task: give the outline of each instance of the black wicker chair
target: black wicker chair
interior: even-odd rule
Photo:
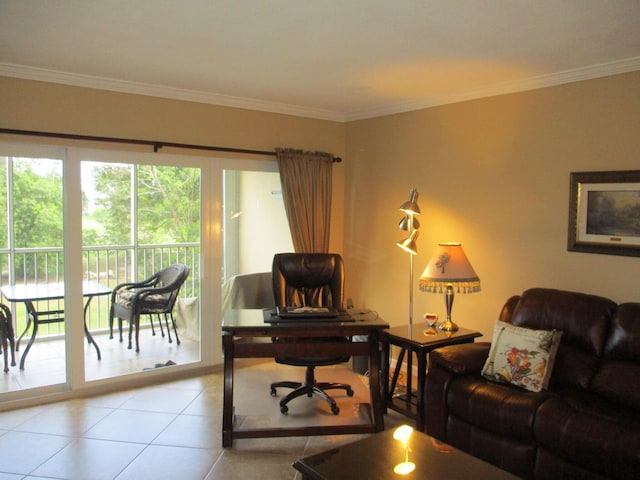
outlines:
[[[113,338],[113,324],[114,318],[118,317],[119,341],[123,342],[122,329],[122,320],[129,321],[129,339],[128,348],[132,349],[132,333],[135,328],[136,352],[139,352],[139,324],[141,315],[152,315],[151,322],[153,330],[153,314],[157,315],[163,336],[162,324],[160,315],[164,315],[165,322],[170,343],[172,342],[169,325],[169,320],[171,320],[177,344],[180,342],[172,312],[180,290],[190,271],[186,265],[180,264],[175,264],[164,268],[145,280],[138,282],[130,282],[117,285],[112,292],[110,316],[110,338]]]

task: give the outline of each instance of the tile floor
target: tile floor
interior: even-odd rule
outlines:
[[[102,358],[99,362],[93,345],[85,344],[85,360],[86,377],[89,381],[141,371],[146,368],[152,368],[157,364],[170,360],[177,364],[184,364],[199,361],[200,345],[198,339],[181,333],[181,344],[177,345],[174,337],[172,343],[168,343],[168,339],[158,334],[154,337],[148,327],[140,331],[140,353],[127,349],[126,336],[124,343],[119,343],[116,332],[114,339],[109,339],[108,333],[102,332],[93,335],[101,351]],[[65,382],[65,345],[63,339],[53,340],[37,338],[26,358],[24,371],[18,368],[27,343],[24,339],[16,356],[17,365],[10,368],[9,374],[0,376],[0,393],[14,391]]]
[[[362,437],[357,435],[235,440],[232,448],[222,449],[221,444],[222,372],[148,387],[0,413],[0,480],[17,479],[79,479],[86,480],[167,479],[206,480],[246,478],[251,479],[300,479],[301,475],[290,466],[294,460]],[[349,382],[355,390],[354,397],[335,395],[342,412],[334,417],[322,401],[302,397],[291,403],[289,415],[279,414],[278,397],[269,396],[269,383],[274,380],[303,379],[304,369],[277,365],[271,361],[261,362],[249,361],[237,365],[235,389],[236,422],[251,424],[289,425],[352,421],[360,417],[359,404],[368,401],[367,379],[355,374],[346,365],[318,368],[318,378]],[[405,422],[405,418],[391,412],[384,418],[388,429]]]

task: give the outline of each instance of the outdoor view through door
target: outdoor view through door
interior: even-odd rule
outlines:
[[[115,377],[142,375],[176,364],[180,368],[221,363],[214,346],[221,345],[220,316],[227,308],[260,308],[273,306],[270,275],[273,254],[293,250],[275,161],[209,159],[155,154],[11,144],[0,144],[0,274],[1,302],[10,307],[16,338],[21,337],[14,367],[0,378],[0,402],[40,395],[72,385],[72,389],[87,382],[109,383]],[[181,288],[173,313],[177,328],[154,315],[141,315],[139,327],[139,353],[128,347],[129,319],[122,321],[124,342],[119,341],[119,319],[113,321],[113,339],[110,335],[111,291],[124,282],[141,282],[171,264],[186,264],[190,273]],[[218,301],[201,295],[203,272],[209,267],[209,288],[223,296]],[[70,296],[73,303],[65,306],[65,295]],[[205,251],[201,231],[207,234]]]
[[[99,336],[101,348],[106,351],[97,369],[88,368],[92,362],[90,345],[85,346],[86,378],[90,380],[172,365],[200,361],[200,333],[198,300],[200,293],[200,200],[201,194],[200,169],[171,166],[120,164],[82,161],[83,230],[84,279],[95,281],[112,289],[123,283],[142,282],[174,263],[188,266],[189,275],[181,286],[172,316],[156,313],[139,315],[140,353],[128,348],[129,319],[113,318],[113,326],[110,321],[111,295],[97,297],[86,312],[88,329]],[[120,344],[120,326],[124,340]],[[113,328],[113,339],[107,332]],[[177,323],[177,331],[173,327],[172,320]]]
[[[6,375],[1,384],[0,393],[65,382],[66,378],[65,366],[64,323],[55,320],[61,316],[57,312],[63,309],[61,299],[55,298],[64,287],[63,266],[63,152],[53,149],[49,157],[22,157],[0,156],[0,272],[2,295],[1,302],[10,308],[17,343],[16,361],[25,368],[18,374]],[[29,318],[27,312],[28,307],[39,314],[42,325],[34,324]],[[7,291],[13,286],[30,286],[22,291]],[[50,337],[58,342],[39,342]],[[32,291],[37,284],[43,286],[39,291]],[[11,372],[18,372],[18,366],[11,366]],[[30,301],[39,295],[43,297],[40,301]],[[48,285],[52,294],[46,293]]]

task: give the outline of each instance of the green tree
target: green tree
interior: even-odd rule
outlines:
[[[97,208],[92,217],[104,226],[104,232],[98,236],[103,244],[128,244],[131,240],[131,190],[133,168],[137,168],[138,244],[195,242],[199,240],[200,232],[200,169],[178,167],[150,166],[127,167],[116,165],[105,165],[94,169],[94,183],[97,196],[96,201]]]
[[[46,160],[14,159],[13,183],[14,201],[13,205],[15,246],[19,248],[38,247],[61,247],[63,243],[63,223],[62,162],[57,160]]]

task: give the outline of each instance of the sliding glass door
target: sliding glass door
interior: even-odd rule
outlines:
[[[222,363],[220,322],[225,308],[260,308],[272,305],[270,273],[273,254],[293,250],[280,190],[276,160],[237,160],[178,155],[24,145],[0,143],[0,285],[5,293],[1,301],[11,308],[17,338],[22,335],[15,366],[9,365],[9,373],[0,376],[0,409],[21,405],[21,400],[80,390],[87,392],[138,385],[138,380]],[[191,269],[174,311],[178,337],[154,316],[140,318],[140,352],[128,348],[129,322],[122,323],[124,342],[119,341],[119,322],[110,323],[111,291],[119,284],[142,280],[172,263],[183,263]],[[259,298],[250,293],[250,300],[239,307],[235,301],[237,291],[246,287],[247,277],[251,283],[259,278]],[[34,311],[40,321],[34,331]],[[33,336],[30,350],[25,357],[26,347]],[[35,289],[25,293],[27,285],[35,285]],[[9,289],[22,285],[22,292]]]
[[[66,326],[60,313],[64,302],[59,292],[64,291],[64,260],[63,237],[64,220],[63,197],[63,164],[65,153],[63,149],[34,146],[6,145],[0,151],[0,288],[2,292],[2,302],[9,310],[16,341],[15,366],[9,365],[9,373],[0,377],[0,394],[65,383],[66,379]],[[10,342],[1,347],[10,351]]]
[[[85,367],[87,381],[149,370],[156,368],[200,362],[200,337],[199,318],[201,235],[201,172],[199,168],[170,165],[131,163],[112,163],[84,160],[81,165],[83,207],[82,211],[83,259],[83,275],[85,280],[105,287],[110,291],[118,285],[129,282],[141,282],[173,264],[183,264],[189,268],[189,276],[182,286],[172,315],[156,314],[140,316],[140,353],[128,348],[130,323],[117,318],[111,319],[109,314],[111,295],[96,296],[85,312],[88,328],[99,341],[103,352],[101,362],[96,362],[86,346]]]

